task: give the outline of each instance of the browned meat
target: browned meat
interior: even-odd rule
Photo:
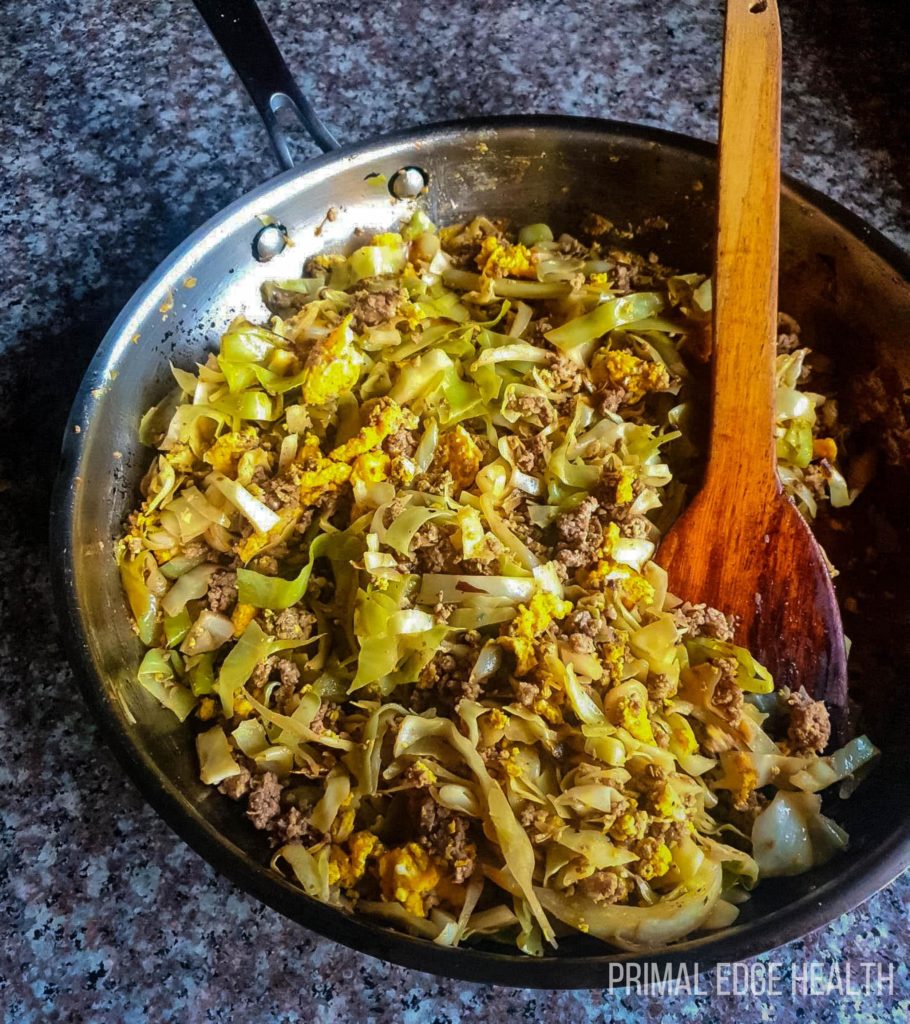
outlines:
[[[455,883],[462,883],[473,874],[476,858],[476,847],[469,839],[470,822],[467,818],[438,804],[431,794],[422,795],[418,790],[414,795],[420,844],[450,865]]]
[[[576,609],[566,618],[564,625],[566,632],[570,634],[583,634],[592,638],[597,636],[601,627],[601,620],[589,611],[582,609]]]
[[[777,342],[777,354],[784,354],[791,353],[801,346],[800,335],[801,329],[798,323],[791,317],[781,311],[778,315]]]
[[[648,836],[669,846],[677,845],[688,833],[688,826],[686,821],[660,821],[652,819],[648,832]]]
[[[281,712],[286,714],[294,710],[288,705],[291,698],[295,696],[300,683],[301,674],[299,669],[294,662],[286,658],[280,658],[277,662],[280,684],[275,696],[276,705]]]
[[[649,696],[653,700],[658,701],[666,699],[674,695],[677,690],[677,684],[672,681],[666,674],[660,673],[650,673],[646,684]]]
[[[535,419],[544,427],[554,421],[555,413],[545,398],[540,395],[533,395],[523,394],[515,397],[511,404],[512,408],[521,415],[527,418]]]
[[[598,508],[598,500],[592,496],[588,496],[574,510],[562,513],[556,518],[557,548],[557,560],[568,567],[575,568],[588,565],[593,562],[602,537],[602,530],[594,515]]]
[[[412,457],[418,445],[418,437],[415,431],[410,430],[401,426],[397,431],[386,439],[383,445],[384,451],[392,457]]]
[[[275,511],[287,508],[297,508],[300,503],[299,487],[289,480],[280,478],[274,478],[267,481],[264,487],[265,495],[264,501],[266,505]]]
[[[442,573],[454,571],[459,563],[459,554],[452,545],[450,535],[431,521],[414,536],[412,543],[412,550],[415,555],[418,573]]]
[[[580,259],[585,259],[589,257],[590,249],[573,236],[565,233],[557,240],[560,254]]]
[[[439,652],[421,673],[412,700],[417,710],[422,710],[429,707],[436,707],[441,713],[454,709],[463,697],[475,701],[480,694],[480,685],[469,680],[471,670],[476,659],[476,652],[472,647],[467,655],[459,655],[449,652]]]
[[[713,662],[722,673],[713,691],[712,703],[717,713],[733,726],[738,725],[741,719],[744,700],[743,692],[736,682],[738,667],[736,660],[732,658],[721,658]]]
[[[629,515],[619,522],[620,533],[623,537],[636,538],[648,538],[651,534],[651,524],[646,515]]]
[[[270,656],[258,664],[253,671],[251,678],[251,683],[254,689],[261,689],[265,686],[269,679],[276,661],[275,656]]]
[[[316,620],[312,614],[305,610],[292,607],[281,611],[275,619],[275,635],[280,639],[307,639],[310,635]]]
[[[829,715],[824,702],[812,700],[803,688],[788,697],[790,717],[788,732],[788,739],[793,750],[806,753],[812,752],[821,753],[829,742],[831,731]]]
[[[267,772],[262,775],[255,776],[252,780],[246,814],[256,829],[267,830],[281,812],[280,798],[283,787],[274,773]]]
[[[585,376],[584,369],[577,362],[562,355],[557,355],[547,369],[548,381],[554,390],[563,391],[569,394],[577,394],[583,387],[585,383]]]
[[[239,774],[228,778],[221,782],[218,787],[220,792],[235,800],[239,800],[249,792],[251,776],[251,772],[245,767],[241,766],[241,770]]]
[[[599,904],[614,904],[624,901],[628,896],[631,890],[631,880],[625,878],[615,869],[608,868],[596,871],[590,876],[580,881],[577,887],[584,896]]]
[[[271,825],[272,840],[278,845],[302,839],[315,839],[317,836],[307,816],[296,807],[291,807],[286,812],[275,819]]]
[[[616,386],[609,385],[601,388],[595,393],[595,397],[599,411],[602,415],[606,413],[616,413],[625,401],[626,395],[626,390],[620,386]]]
[[[594,237],[598,237],[606,234],[613,229],[613,223],[598,213],[592,212],[586,214],[581,226],[582,231]]]
[[[228,570],[218,570],[210,576],[207,598],[208,605],[211,611],[222,614],[231,610],[237,599],[236,572]]]
[[[395,315],[402,301],[402,292],[397,288],[373,292],[362,289],[353,293],[354,302],[351,311],[353,315],[353,325],[355,330],[361,330],[365,327],[372,327],[389,320]]]
[[[673,612],[677,628],[686,636],[704,636],[732,643],[735,633],[734,620],[721,612],[704,604],[693,604],[685,601]]]
[[[577,653],[594,653],[596,646],[591,636],[584,633],[573,633],[568,635],[568,645]]]
[[[521,680],[516,682],[516,686],[518,699],[521,704],[526,707],[532,706],[539,696],[540,688],[537,684],[526,680]]]
[[[574,510],[561,513],[556,520],[556,530],[561,543],[575,547],[584,543],[587,537],[592,518],[598,507],[598,502],[596,498],[588,495]]]

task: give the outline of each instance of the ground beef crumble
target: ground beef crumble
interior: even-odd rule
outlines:
[[[280,798],[283,787],[275,773],[267,772],[261,775],[254,776],[251,781],[246,814],[256,829],[267,830],[281,812]]]
[[[791,317],[782,312],[778,314],[777,341],[777,354],[789,354],[801,346],[800,337],[801,329],[798,323]]]
[[[280,612],[275,619],[274,624],[275,636],[280,639],[291,639],[300,640],[309,638],[316,621],[315,616],[305,610],[291,607]]]
[[[229,570],[218,570],[210,577],[207,595],[208,608],[213,612],[223,614],[230,611],[237,601],[236,572]]]
[[[594,560],[602,538],[602,531],[599,523],[594,517],[599,505],[596,497],[588,496],[573,510],[561,513],[557,518],[555,523],[557,536],[556,557],[563,564],[570,568],[575,568],[591,564]]]
[[[452,868],[453,880],[458,884],[464,883],[473,874],[476,858],[476,846],[469,840],[470,823],[467,818],[440,805],[431,794],[418,790],[413,793],[412,804],[417,825],[419,842]]]
[[[806,753],[821,753],[829,742],[831,731],[829,714],[823,701],[813,701],[802,687],[798,692],[791,693],[786,700],[790,715],[788,733],[788,738],[791,749],[795,752]]]
[[[735,634],[735,624],[733,619],[720,611],[703,604],[693,604],[687,601],[674,610],[674,617],[676,625],[683,635],[695,637],[704,636],[727,642],[732,642]]]
[[[415,710],[419,711],[435,706],[441,714],[451,713],[462,698],[476,700],[480,695],[481,689],[479,684],[470,680],[470,674],[477,656],[477,648],[470,646],[464,651],[440,651],[421,673],[412,697]]]
[[[740,723],[744,701],[743,692],[737,682],[738,664],[734,658],[718,658],[714,663],[720,672],[720,677],[715,687],[712,698],[712,703],[718,714],[734,727]]]
[[[353,304],[351,308],[354,329],[359,331],[366,327],[376,326],[391,319],[396,313],[402,301],[401,291],[397,288],[376,291],[360,290],[353,293]]]
[[[607,868],[595,871],[592,875],[578,882],[577,887],[581,894],[598,904],[613,904],[621,902],[627,898],[631,890],[631,880],[623,877],[614,869]]]
[[[220,792],[226,795],[233,800],[238,800],[245,796],[249,792],[252,773],[247,767],[241,765],[239,773],[224,780],[218,786]]]

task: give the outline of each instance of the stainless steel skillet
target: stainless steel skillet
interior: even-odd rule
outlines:
[[[910,862],[910,704],[902,695],[910,632],[910,536],[905,509],[910,490],[906,470],[899,467],[900,440],[887,431],[908,408],[910,377],[910,260],[857,218],[806,187],[787,181],[782,202],[781,303],[834,361],[846,416],[857,421],[856,450],[882,452],[875,480],[833,537],[835,558],[845,569],[841,590],[856,596],[858,612],[845,621],[856,644],[851,692],[865,708],[866,728],[885,752],[875,780],[834,812],[854,837],[849,853],[810,875],[760,886],[735,926],[649,957],[612,953],[582,936],[563,942],[557,954],[536,961],[492,947],[451,950],[418,940],[313,901],[268,870],[265,844],[230,803],[198,782],[188,733],[130,679],[142,655],[127,622],[111,547],[150,456],[135,435],[140,414],[168,388],[168,360],[191,366],[238,311],[260,312],[259,286],[266,278],[296,276],[310,253],[345,245],[355,228],[389,230],[422,203],[438,223],[483,212],[523,223],[543,220],[570,232],[585,212],[595,210],[619,225],[647,226],[636,243],[684,269],[710,269],[715,170],[713,146],[664,132],[615,122],[550,116],[469,121],[410,130],[336,151],[279,176],[220,213],[179,247],[136,294],[106,335],[86,375],[68,424],[52,517],[55,582],[64,634],[87,698],[122,763],[152,804],[190,845],[243,888],[305,926],[365,952],[415,968],[473,980],[537,987],[601,987],[608,981],[611,960],[706,966],[767,950],[820,926],[887,883]],[[283,164],[290,167],[289,143],[281,120],[290,110],[325,148],[334,144],[294,84],[252,1],[197,3],[256,101]],[[863,382],[884,396],[876,405],[864,398]]]

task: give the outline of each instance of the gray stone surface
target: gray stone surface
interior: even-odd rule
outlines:
[[[739,998],[716,993],[671,999],[608,992],[534,993],[451,983],[365,958],[294,925],[221,880],[142,803],[89,720],[59,647],[46,568],[46,512],[62,424],[82,371],[112,317],[146,275],[191,229],[275,170],[253,109],[188,3],[7,0],[0,14],[2,110],[0,117],[0,347],[0,610],[0,937],[0,1013],[5,1021],[453,1021],[512,1017],[527,1020],[857,1021],[903,1023],[910,1014],[907,877],[823,930],[772,955],[788,971],[805,961],[895,963],[893,990],[879,996]],[[561,0],[455,0],[442,6],[399,0],[381,3],[268,2],[264,5],[293,67],[340,138],[353,140],[415,122],[489,113],[558,111],[646,122],[705,137],[714,134],[721,16],[718,3]],[[900,0],[785,0],[785,169],[849,206],[905,248],[910,240],[908,110],[908,5]]]

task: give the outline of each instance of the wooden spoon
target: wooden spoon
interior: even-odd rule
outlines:
[[[824,555],[801,515],[783,492],[776,473],[774,369],[777,310],[781,46],[776,0],[728,0],[725,31],[719,150],[719,203],[714,298],[713,402],[708,463],[703,487],[660,545],[658,560],[668,571],[671,592],[739,617],[738,638],[771,671],[778,686],[805,687],[814,697],[842,707],[846,704],[846,656],[841,621]]]

